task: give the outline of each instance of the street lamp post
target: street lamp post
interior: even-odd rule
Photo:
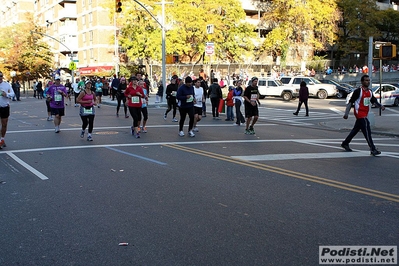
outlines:
[[[159,22],[157,18],[140,2],[136,0],[132,0],[141,6],[147,13],[151,15],[151,16],[160,26],[162,30],[162,80],[163,92],[163,96],[165,96],[166,88],[166,46],[165,41],[166,37],[165,28],[165,0],[162,0],[161,4],[162,6],[162,22]],[[166,97],[162,97],[163,99]]]
[[[32,30],[29,32],[34,33],[45,36],[52,39],[57,42],[64,46],[66,48],[70,51],[70,59],[72,63],[73,61],[73,51],[63,43],[57,39],[49,35],[39,32],[37,32]],[[74,71],[72,68],[71,73],[71,83],[74,83]]]

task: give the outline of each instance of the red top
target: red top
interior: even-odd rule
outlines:
[[[124,93],[127,98],[129,108],[130,107],[137,107],[141,108],[142,106],[142,102],[141,98],[145,96],[143,89],[139,86],[136,86],[134,89],[132,82],[130,82]],[[137,95],[140,94],[141,96]]]
[[[225,100],[226,101],[226,105],[229,106],[234,106],[233,95],[233,91],[235,90],[230,90],[228,93],[228,94]]]
[[[369,89],[365,89],[362,87],[361,95],[357,105],[354,110],[354,114],[356,118],[363,118],[367,117],[369,111],[369,107],[371,98],[371,92]]]

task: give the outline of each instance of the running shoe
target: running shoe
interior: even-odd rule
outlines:
[[[253,134],[251,135],[255,134],[254,128],[252,127],[250,127],[249,130],[250,134]]]
[[[80,137],[83,138],[84,138],[85,130],[81,130],[81,132]]]
[[[163,117],[165,121],[167,119],[167,115],[163,114],[165,115]]]
[[[3,149],[1,148],[6,147],[4,139],[3,138],[0,142],[0,149]]]
[[[59,133],[60,131],[59,127],[57,127],[59,126],[55,127],[55,133]]]
[[[375,149],[376,150],[372,150],[370,153],[370,155],[376,156],[381,154],[381,152],[379,150]]]
[[[178,122],[178,121],[175,117],[174,119],[173,117],[172,122]]]
[[[138,131],[135,135],[136,138],[140,138],[140,133]]]
[[[350,145],[342,143],[341,146],[341,147],[345,149],[345,151],[350,152],[353,150],[348,146]]]
[[[251,134],[249,130],[247,129],[246,128],[244,134],[250,135]]]
[[[195,137],[195,135],[191,129],[189,132],[188,132],[190,137]]]
[[[133,135],[134,137],[135,133],[134,128],[132,126],[131,129],[131,135]]]
[[[199,129],[196,127],[194,127],[192,131],[195,132],[199,132]]]
[[[143,133],[147,133],[147,131],[146,127],[142,127],[142,131]]]
[[[181,137],[185,136],[184,132],[182,131],[180,131],[179,134],[180,138]]]
[[[87,141],[93,141],[93,139],[91,135],[89,135],[88,134]]]

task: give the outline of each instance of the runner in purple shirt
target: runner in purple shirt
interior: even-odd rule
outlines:
[[[56,75],[54,79],[54,84],[50,86],[47,92],[47,99],[45,100],[50,101],[51,114],[54,116],[55,133],[59,133],[60,132],[60,128],[59,127],[61,122],[62,116],[66,115],[65,114],[65,109],[64,98],[67,97],[67,93],[68,93],[67,89],[64,85],[60,84],[60,76]]]

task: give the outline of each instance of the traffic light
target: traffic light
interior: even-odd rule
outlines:
[[[396,45],[392,44],[383,44],[380,46],[379,53],[379,58],[382,59],[389,59],[393,58],[397,56],[396,51]]]
[[[122,1],[120,0],[115,0],[115,12],[119,13],[122,12]]]

